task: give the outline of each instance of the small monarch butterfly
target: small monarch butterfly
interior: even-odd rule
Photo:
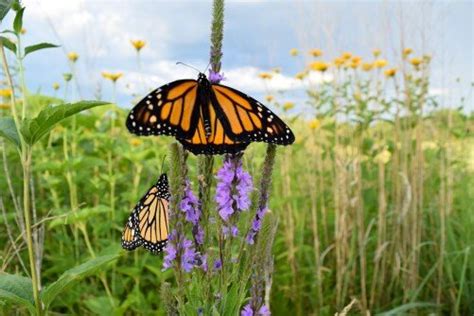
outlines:
[[[122,247],[127,250],[133,250],[142,245],[146,249],[150,251],[154,254],[157,254],[163,250],[167,243],[169,230],[168,225],[168,205],[170,197],[168,182],[166,174],[162,174],[156,184],[152,186],[136,205],[126,224],[122,234]]]
[[[252,142],[264,142],[282,145],[288,145],[293,143],[295,139],[294,135],[288,126],[270,110],[258,101],[235,89],[219,84],[211,83],[203,73],[199,73],[197,81],[189,79],[174,81],[154,90],[138,103],[130,112],[127,118],[126,125],[130,132],[139,135],[166,135],[173,136],[188,150],[195,154],[214,154],[235,153],[243,150]]]

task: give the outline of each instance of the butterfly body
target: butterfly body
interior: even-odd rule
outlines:
[[[175,81],[154,90],[138,103],[128,115],[126,125],[130,132],[139,135],[165,135],[174,136],[188,150],[196,154],[214,154],[235,153],[244,149],[252,142],[264,142],[285,145],[294,143],[294,135],[286,124],[271,111],[258,101],[239,91],[226,86],[210,82],[204,74],[200,73],[197,80],[181,80]]]
[[[122,247],[127,250],[133,250],[141,246],[155,254],[161,252],[167,244],[169,231],[168,222],[168,205],[170,196],[166,174],[162,174],[156,184],[152,186],[136,205],[125,226],[122,236]]]

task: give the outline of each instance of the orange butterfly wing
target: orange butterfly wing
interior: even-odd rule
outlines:
[[[165,135],[174,136],[178,138],[187,138],[192,137],[197,120],[199,116],[198,95],[198,85],[196,80],[177,80],[152,91],[131,110],[127,118],[126,125],[130,132],[139,135]]]
[[[212,87],[213,92],[212,97],[212,103],[229,138],[237,142],[263,142],[272,143],[280,145],[288,145],[293,143],[295,139],[294,135],[288,126],[275,114],[261,103],[237,90],[229,87],[218,84],[213,84]]]

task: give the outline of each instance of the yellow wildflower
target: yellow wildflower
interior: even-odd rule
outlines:
[[[4,110],[10,109],[10,105],[6,104],[0,104],[0,109],[6,109]]]
[[[412,53],[414,51],[410,48],[404,48],[402,52],[404,58],[405,57],[406,57]]]
[[[130,41],[132,45],[136,50],[138,53],[146,44],[147,43],[143,40],[130,40]]]
[[[339,68],[344,65],[345,61],[342,57],[337,57],[339,58],[335,58],[333,62],[336,67]]]
[[[76,52],[69,52],[67,55],[68,59],[72,62],[74,63],[75,62],[78,60],[79,56]]]
[[[389,68],[391,69],[386,69],[384,72],[385,76],[387,77],[391,77],[395,76],[395,75],[397,71],[397,69],[395,68]]]
[[[361,57],[355,58],[356,57],[352,58],[351,62],[349,66],[353,69],[357,69],[355,68],[359,67],[361,59],[358,59]]]
[[[24,28],[23,27],[20,31],[20,32],[22,35],[26,34],[27,30]]]
[[[314,57],[319,57],[323,55],[323,54],[322,50],[318,49],[313,49],[309,51],[310,55],[312,55]]]
[[[374,57],[377,57],[381,55],[381,50],[379,49],[374,49],[372,52]]]
[[[321,121],[318,119],[316,118],[312,120],[309,123],[309,127],[314,130],[318,129],[321,125]]]
[[[274,76],[271,73],[263,72],[259,74],[259,76],[260,78],[265,80],[266,79],[270,79]]]
[[[422,59],[417,57],[413,57],[415,58],[410,59],[410,63],[414,66],[417,67],[422,63]]]
[[[378,68],[382,68],[386,66],[388,64],[387,60],[383,59],[378,59],[376,60],[375,60],[373,64],[374,66],[374,67]]]
[[[362,69],[365,71],[369,71],[373,68],[373,64],[371,63],[362,63]]]
[[[386,148],[383,150],[374,157],[374,162],[382,164],[386,164],[390,161],[391,157],[391,153]]]
[[[423,141],[421,145],[422,150],[434,150],[438,149],[438,144],[436,142],[432,141]]]
[[[131,145],[136,147],[140,145],[143,142],[140,139],[136,138],[131,138],[133,139],[129,139],[131,140],[129,141]]]
[[[294,48],[292,48],[289,53],[290,53],[291,56],[295,56],[299,55],[299,53],[298,49]]]
[[[326,62],[320,61],[316,61],[310,64],[310,68],[315,71],[325,72],[328,68],[329,66]]]
[[[307,72],[300,72],[296,74],[295,77],[296,78],[300,80],[302,80],[307,76]]]
[[[270,95],[267,95],[265,98],[267,102],[272,102],[274,100],[274,96]]]
[[[363,59],[359,56],[353,56],[351,60],[352,62],[356,63],[360,63],[362,60]]]
[[[295,104],[292,102],[286,102],[283,104],[283,108],[286,112],[287,111],[291,109],[294,108]]]
[[[0,96],[3,97],[10,97],[12,94],[12,90],[10,89],[0,89]]]
[[[355,92],[353,95],[353,96],[356,101],[360,101],[362,100],[362,96],[360,92]]]
[[[54,90],[58,90],[60,88],[60,84],[56,82],[52,84],[52,86]]]
[[[115,82],[123,76],[123,73],[119,72],[115,73],[111,73],[107,72],[103,71],[105,72],[102,72],[102,76],[106,79],[110,80],[115,83]]]
[[[353,55],[349,52],[343,52],[342,54],[342,58],[346,60],[349,60],[352,56]]]

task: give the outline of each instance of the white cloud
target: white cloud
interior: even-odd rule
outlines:
[[[332,76],[328,74],[323,76],[315,72],[311,72],[307,79],[302,81],[290,76],[281,73],[273,75],[272,79],[266,80],[259,78],[258,74],[265,70],[254,67],[239,67],[237,68],[231,68],[224,72],[225,79],[222,84],[231,86],[246,93],[265,93],[279,91],[301,90],[318,84],[324,81],[332,81]],[[182,65],[176,65],[176,63],[171,61],[161,61],[149,66],[146,72],[130,72],[124,71],[126,74],[122,83],[122,87],[132,92],[136,92],[142,87],[149,89],[155,88],[168,82],[184,78],[197,78],[196,71]],[[199,69],[205,69],[204,65],[194,65]]]

